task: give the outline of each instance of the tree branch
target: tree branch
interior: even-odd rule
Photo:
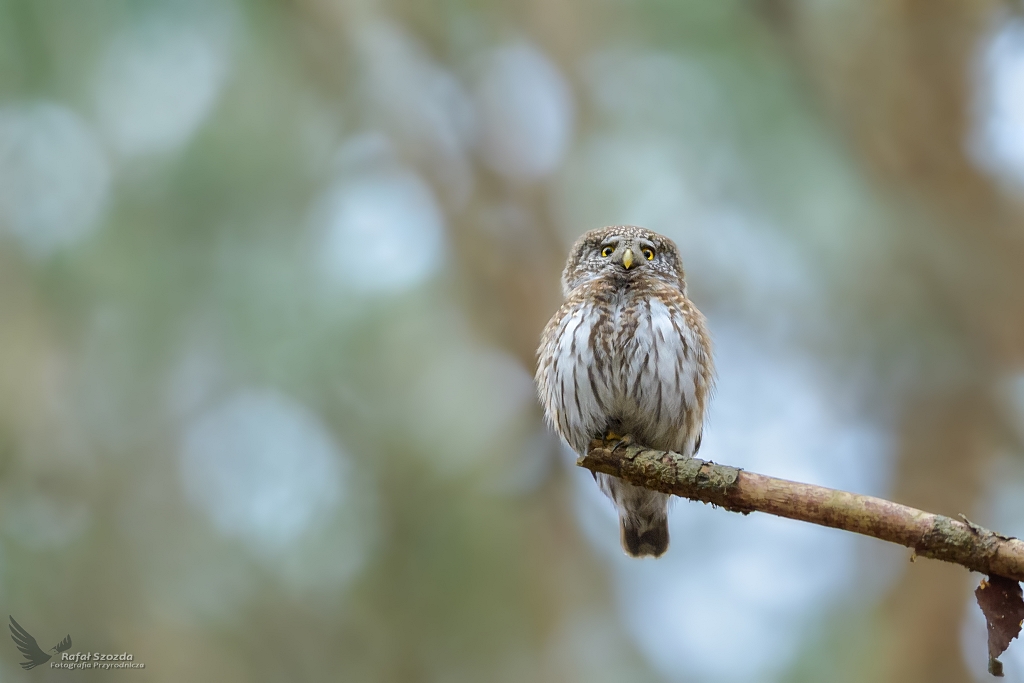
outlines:
[[[958,564],[977,572],[1024,581],[1024,542],[987,530],[972,523],[922,511],[879,498],[771,477],[669,452],[649,449],[617,441],[594,440],[587,455],[579,458],[576,464],[590,470],[619,477],[638,486],[714,505],[745,514],[756,511],[858,533],[912,548],[917,555]]]

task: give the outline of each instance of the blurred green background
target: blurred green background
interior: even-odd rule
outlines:
[[[0,604],[46,647],[71,633],[76,651],[132,653],[144,671],[22,671],[13,642],[0,646],[0,680],[471,682],[987,681],[984,623],[971,594],[980,577],[865,538],[758,515],[744,518],[683,501],[673,505],[671,551],[658,562],[623,557],[611,506],[543,424],[531,382],[538,332],[559,303],[559,272],[572,239],[590,228],[632,222],[669,235],[680,244],[694,301],[709,316],[720,376],[701,455],[769,474],[870,493],[1024,536],[1024,15],[1016,2],[928,0],[596,1],[322,0],[0,0]],[[1004,654],[1008,681],[1024,681],[1024,644]]]

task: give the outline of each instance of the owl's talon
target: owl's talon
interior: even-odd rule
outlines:
[[[616,438],[614,446],[612,448],[612,453],[623,447],[627,447],[633,444],[633,438],[627,434]]]

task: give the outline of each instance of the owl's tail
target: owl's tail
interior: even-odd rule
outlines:
[[[667,516],[665,509],[647,514],[620,514],[620,534],[622,546],[626,553],[633,557],[642,557],[647,556],[658,557],[665,553],[669,544],[669,534]]]
[[[611,498],[619,512],[621,545],[627,554],[634,557],[661,556],[667,550],[669,543],[669,535],[667,518],[670,495],[635,486],[614,476],[596,473],[595,477],[602,491]]]

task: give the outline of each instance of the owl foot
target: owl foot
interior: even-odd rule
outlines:
[[[613,443],[612,452],[614,452],[620,448],[628,446],[633,444],[633,439],[629,434],[620,435],[611,430],[609,430],[604,437],[605,442],[610,444]]]

